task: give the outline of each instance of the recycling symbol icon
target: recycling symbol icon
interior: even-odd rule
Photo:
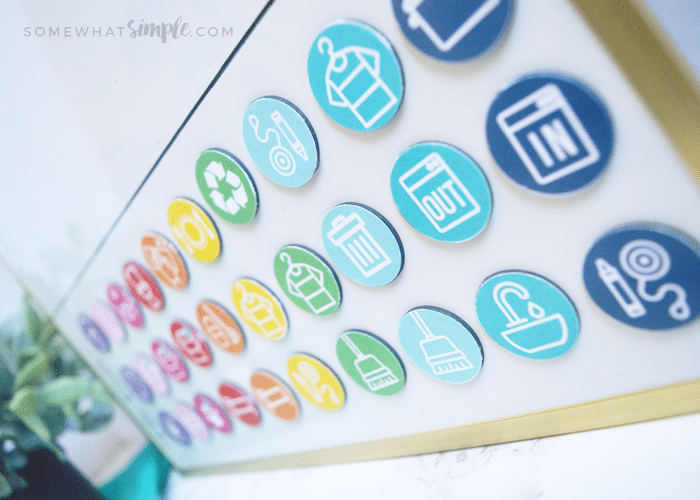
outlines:
[[[244,208],[249,200],[244,187],[239,177],[231,171],[226,171],[220,162],[212,161],[207,167],[203,174],[207,185],[211,190],[209,195],[217,207],[231,214],[236,214],[240,208]],[[219,182],[225,179],[225,184],[228,184],[221,189],[231,191],[232,195],[225,199],[224,195],[219,189]]]
[[[217,149],[215,150],[208,150],[201,154],[196,164],[196,176],[200,190],[210,207],[221,217],[228,222],[236,224],[246,224],[254,218],[258,206],[257,193],[251,177],[243,165],[233,155]]]

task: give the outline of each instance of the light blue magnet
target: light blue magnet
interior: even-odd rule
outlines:
[[[451,242],[459,242],[469,240],[481,232],[489,221],[492,207],[492,199],[489,185],[483,173],[476,163],[465,154],[452,146],[436,142],[427,142],[412,146],[405,150],[395,162],[391,175],[391,189],[394,200],[403,217],[419,232],[435,240]]]
[[[511,352],[531,359],[548,359],[560,356],[569,351],[576,341],[579,333],[580,325],[577,312],[568,296],[554,284],[542,277],[522,271],[509,271],[496,274],[490,277],[481,285],[476,298],[476,309],[479,321],[489,336],[500,345]]]
[[[308,60],[308,73],[311,89],[319,104],[329,117],[344,127],[359,131],[375,130],[388,123],[398,110],[402,102],[404,86],[403,75],[400,63],[389,41],[380,33],[368,25],[356,21],[339,20],[326,27],[317,37],[310,48]]]
[[[415,365],[430,376],[449,383],[463,383],[471,380],[478,375],[483,364],[483,350],[478,338],[469,325],[457,316],[447,311],[432,307],[418,307],[406,313],[399,324],[399,339],[404,350]]]
[[[319,160],[317,140],[311,125],[301,111],[291,103],[279,97],[270,96],[257,99],[247,107],[243,120],[243,135],[247,150],[262,173],[274,182],[286,187],[299,187],[309,181],[317,169]]]
[[[400,240],[390,223],[374,210],[359,204],[345,203],[332,208],[325,216],[322,225],[322,235],[324,247],[334,265],[345,275],[358,283],[374,286],[386,285],[396,279],[403,266],[403,248]]]

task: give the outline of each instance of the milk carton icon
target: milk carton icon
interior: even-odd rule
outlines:
[[[369,129],[387,113],[391,110],[398,101],[396,96],[380,76],[381,59],[378,51],[358,45],[353,45],[334,51],[333,41],[325,36],[318,40],[317,48],[322,54],[327,53],[329,57],[325,75],[326,96],[328,103],[332,106],[349,109],[365,129]]]
[[[338,215],[332,222],[332,228],[327,234],[328,239],[336,246],[342,250],[364,277],[368,278],[392,263],[391,259],[366,228],[363,220],[357,212],[353,212],[348,216]]]
[[[432,152],[399,178],[399,183],[438,232],[445,233],[481,212],[481,207],[472,195],[441,156],[436,152]]]
[[[513,104],[496,115],[496,122],[537,184],[543,186],[568,176],[597,163],[602,158],[599,150],[569,102],[556,84],[548,83]]]

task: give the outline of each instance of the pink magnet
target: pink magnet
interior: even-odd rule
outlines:
[[[126,324],[135,328],[140,328],[144,325],[143,317],[140,308],[134,299],[123,287],[116,283],[111,283],[106,287],[107,298],[109,303],[117,314]]]
[[[134,367],[141,377],[151,388],[155,393],[162,395],[167,395],[170,391],[170,387],[160,368],[151,358],[139,353],[134,360]]]
[[[198,414],[210,428],[222,433],[227,434],[231,432],[233,428],[232,423],[222,408],[211,398],[203,394],[199,393],[194,397],[194,405],[195,409]]]
[[[126,335],[125,328],[120,318],[115,313],[113,309],[101,301],[96,301],[91,305],[90,310],[92,317],[105,335],[115,342],[124,342]]]
[[[180,383],[184,383],[188,381],[190,377],[187,367],[175,349],[165,342],[157,339],[152,342],[151,349],[154,360],[166,375]]]
[[[208,441],[210,438],[210,432],[207,426],[200,416],[191,408],[184,404],[176,404],[174,407],[174,411],[177,418],[183,425],[191,435],[203,441]]]

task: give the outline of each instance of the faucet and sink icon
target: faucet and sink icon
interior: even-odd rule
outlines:
[[[524,286],[512,281],[505,281],[496,285],[493,290],[493,299],[507,320],[506,329],[499,333],[507,342],[517,349],[529,354],[536,353],[565,344],[568,338],[568,329],[565,319],[561,313],[546,315],[544,308],[534,302],[529,300],[531,296],[529,291]],[[522,318],[508,301],[514,298],[527,302],[527,310],[528,316]]]

